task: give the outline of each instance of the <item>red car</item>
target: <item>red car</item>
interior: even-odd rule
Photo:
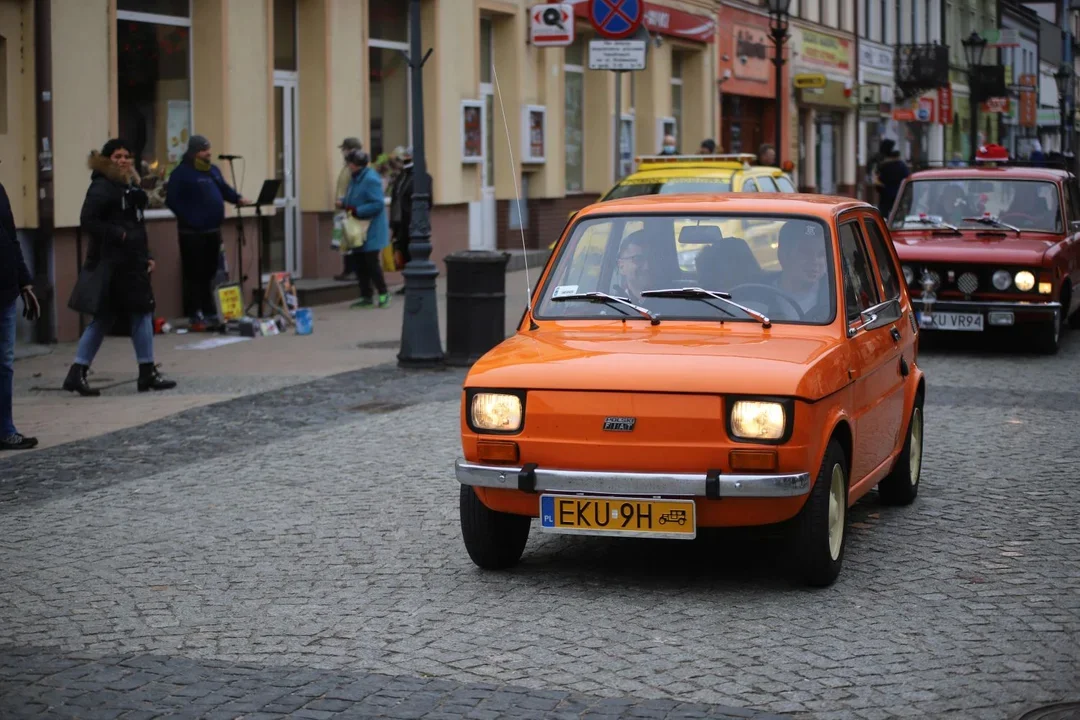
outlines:
[[[1036,348],[1045,353],[1056,353],[1065,323],[1079,324],[1080,293],[1073,292],[1080,280],[1080,188],[1073,173],[1060,169],[1003,164],[987,167],[944,168],[916,172],[905,180],[888,222],[921,329],[948,331],[981,332],[1018,326],[1029,330]]]

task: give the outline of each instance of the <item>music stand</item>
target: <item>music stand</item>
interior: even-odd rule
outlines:
[[[250,311],[251,307],[257,305],[257,316],[259,320],[263,318],[264,291],[263,282],[263,249],[266,237],[269,233],[266,227],[269,218],[262,214],[261,207],[273,205],[281,183],[281,179],[266,179],[263,184],[259,194],[253,204],[258,225],[257,272],[258,283],[256,288],[253,292],[253,301],[244,312]]]

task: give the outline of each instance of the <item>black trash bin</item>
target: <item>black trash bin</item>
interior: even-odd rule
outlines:
[[[505,287],[506,267],[510,257],[509,253],[479,250],[454,252],[444,258],[447,271],[447,350],[444,363],[454,366],[469,366],[505,338]]]

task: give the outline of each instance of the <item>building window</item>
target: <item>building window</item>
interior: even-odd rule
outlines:
[[[682,124],[681,120],[683,107],[683,75],[682,71],[683,59],[683,54],[673,50],[672,58],[671,100],[672,106],[672,116],[675,120],[675,135],[677,151],[681,151],[684,147],[682,136]]]
[[[164,209],[168,176],[181,160],[192,132],[191,89],[190,0],[119,0],[117,16],[117,75],[119,134],[130,145],[135,165],[148,196],[150,209]]]
[[[887,0],[880,0],[880,5],[878,17],[879,25],[879,33],[878,41],[884,44],[888,43],[888,39],[886,26],[888,14],[887,9]]]
[[[273,12],[274,38],[274,69],[280,71],[289,71],[294,72],[298,70],[297,55],[297,5],[296,0],[274,0]]]
[[[577,39],[572,45],[566,48],[564,70],[565,92],[565,130],[566,134],[565,155],[565,179],[567,192],[582,192],[584,187],[583,135],[584,125],[584,53],[582,40]]]
[[[408,6],[395,0],[369,0],[369,30],[370,140],[369,154],[373,163],[386,161],[381,156],[388,154],[398,147],[408,147],[412,141],[412,126],[409,75],[410,71],[401,51],[408,51]]]

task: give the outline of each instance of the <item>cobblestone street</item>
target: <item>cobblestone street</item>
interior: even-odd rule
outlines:
[[[925,463],[919,499],[907,509],[880,506],[874,493],[854,507],[844,570],[834,587],[814,592],[792,585],[784,573],[780,544],[769,533],[706,533],[694,541],[632,541],[545,535],[534,528],[521,566],[507,574],[485,573],[472,566],[460,539],[453,461],[459,455],[458,418],[463,371],[408,373],[384,365],[210,405],[136,427],[0,461],[0,717],[299,717],[495,718],[500,717],[765,717],[783,713],[799,718],[1012,718],[1041,704],[1080,699],[1080,458],[1076,430],[1080,422],[1080,337],[1073,333],[1057,357],[1040,357],[924,341],[922,363],[928,378]]]

